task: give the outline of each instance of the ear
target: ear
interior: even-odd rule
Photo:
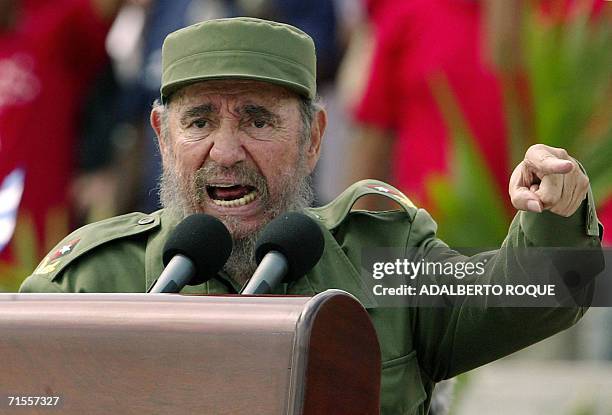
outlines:
[[[166,158],[167,150],[168,143],[162,137],[161,131],[162,129],[161,115],[159,109],[155,108],[151,111],[150,118],[150,123],[157,137],[159,147],[162,159],[162,162]]]
[[[322,140],[327,124],[327,114],[325,110],[321,109],[316,112],[313,121],[311,128],[310,143],[307,153],[307,160],[311,174],[314,169],[320,157],[321,145]]]

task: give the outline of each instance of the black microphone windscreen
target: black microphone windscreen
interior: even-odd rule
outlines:
[[[285,256],[289,264],[289,269],[285,277],[285,281],[295,280],[305,274],[316,265],[322,255],[324,248],[324,239],[321,229],[315,221],[304,214],[296,212],[291,212],[282,215],[271,221],[264,230],[257,243],[255,253],[256,260],[258,264],[269,251],[277,251]]]
[[[196,270],[195,277],[187,284],[192,285],[200,284],[215,276],[224,265],[232,252],[232,238],[224,224],[218,219],[212,216],[204,214],[192,214],[179,223],[173,231],[164,245],[163,258],[164,267],[176,254],[181,254],[187,257],[194,263]]]

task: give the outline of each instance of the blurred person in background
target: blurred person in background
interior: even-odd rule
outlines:
[[[501,88],[491,68],[486,65],[482,52],[481,27],[482,3],[474,0],[416,0],[409,2],[399,2],[388,0],[366,0],[368,14],[374,33],[374,50],[368,78],[362,95],[355,106],[354,116],[359,128],[358,138],[354,145],[353,162],[349,165],[351,181],[365,177],[373,177],[391,181],[421,204],[431,208],[425,184],[432,175],[444,174],[448,171],[447,154],[448,131],[430,85],[440,76],[444,76],[455,94],[494,177],[501,194],[505,191],[509,165],[506,149],[506,128],[503,111]]]
[[[40,0],[0,0],[0,278],[8,278],[21,272],[26,274],[56,239],[69,228],[71,208],[70,188],[75,172],[75,148],[80,110],[91,83],[107,61],[104,46],[105,38],[121,0],[59,0],[51,2]]]
[[[588,3],[569,0],[551,0],[532,2],[502,2],[479,0],[416,0],[408,2],[397,2],[389,0],[365,0],[374,45],[371,57],[362,57],[361,66],[371,59],[363,90],[351,105],[356,130],[351,159],[347,166],[348,183],[365,177],[390,180],[425,207],[437,214],[439,207],[432,198],[432,182],[440,177],[448,177],[451,170],[451,130],[435,90],[442,82],[447,84],[474,139],[477,150],[490,174],[497,195],[504,194],[506,187],[504,180],[512,163],[510,151],[513,145],[508,135],[510,125],[505,101],[508,87],[502,80],[512,82],[513,93],[529,95],[529,81],[525,79],[520,55],[522,15],[526,5],[533,6],[546,16],[563,21],[575,17],[578,6],[589,7]],[[601,202],[599,217],[604,225],[612,224],[612,197]],[[605,1],[593,0],[590,5],[593,15],[601,14]],[[521,139],[526,143],[543,142],[545,138],[534,136],[531,131]],[[480,212],[474,208],[469,219],[473,223],[482,220]],[[372,205],[371,200],[361,206],[368,208],[385,207]],[[507,222],[510,217],[506,202],[504,216]],[[525,112],[529,110],[530,102],[524,102]],[[603,239],[609,243],[612,239],[609,233]]]

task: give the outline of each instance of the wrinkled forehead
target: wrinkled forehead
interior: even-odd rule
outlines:
[[[239,80],[214,80],[195,83],[182,88],[171,96],[170,102],[173,109],[180,110],[190,106],[206,104],[219,105],[234,105],[255,104],[278,110],[296,108],[299,102],[299,98],[297,94],[281,86],[259,81]]]

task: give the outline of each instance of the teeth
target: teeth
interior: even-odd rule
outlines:
[[[232,187],[237,185],[235,184],[213,184],[215,185],[210,185],[214,187],[227,188]]]
[[[246,205],[254,201],[257,196],[257,192],[258,191],[254,190],[246,195],[238,199],[232,200],[222,200],[212,199],[213,203],[219,206],[228,207],[237,207]],[[217,186],[220,187],[222,186]]]

